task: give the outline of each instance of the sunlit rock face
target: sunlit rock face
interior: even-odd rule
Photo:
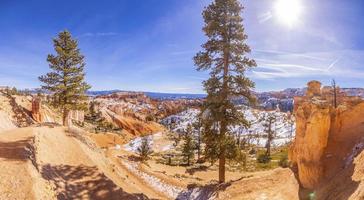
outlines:
[[[32,103],[32,109],[31,113],[32,117],[35,121],[39,123],[42,122],[43,118],[42,120],[41,109],[40,111],[41,107],[41,99],[39,98],[33,98]]]
[[[360,148],[353,151],[363,141],[364,133],[364,102],[359,98],[339,95],[338,104],[337,109],[333,105],[332,93],[327,91],[321,92],[321,84],[317,81],[311,81],[308,85],[306,96],[302,97],[296,97],[294,100],[294,112],[296,120],[296,137],[291,147],[289,156],[293,165],[297,170],[299,180],[302,187],[309,189],[316,190],[320,185],[329,180],[339,171],[344,169],[349,166],[352,162],[355,152],[361,152]],[[363,149],[364,145],[358,147]]]
[[[306,96],[309,97],[317,96],[321,95],[321,86],[322,84],[318,81],[311,81],[307,84],[308,86],[308,88],[306,92]]]

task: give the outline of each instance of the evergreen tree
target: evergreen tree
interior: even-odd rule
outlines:
[[[19,94],[18,89],[17,91],[16,87],[11,88],[13,89],[7,88],[6,91],[7,95],[15,95]]]
[[[89,108],[89,112],[90,116],[95,117],[96,113],[97,113],[96,110],[95,106],[97,106],[95,104],[97,103],[95,101],[91,101],[90,104]]]
[[[201,153],[202,137],[201,135],[202,129],[202,125],[200,116],[199,116],[196,122],[193,123],[193,126],[196,131],[197,135],[196,133],[196,143],[197,157],[198,161],[200,159]]]
[[[150,155],[153,153],[152,148],[150,144],[149,139],[147,137],[143,137],[145,138],[142,138],[142,142],[140,146],[137,148],[137,152],[139,155],[142,161],[148,160]]]
[[[49,54],[47,59],[51,72],[39,77],[39,80],[44,83],[41,88],[51,92],[53,97],[52,100],[54,105],[61,109],[63,113],[63,125],[68,125],[67,123],[68,115],[71,110],[87,110],[87,104],[85,101],[87,100],[86,92],[90,87],[85,81],[85,76],[84,67],[85,69],[84,56],[80,52],[77,41],[71,37],[70,31],[63,31],[59,33],[57,38],[53,39],[56,55]]]
[[[248,122],[232,101],[233,97],[242,97],[250,103],[254,102],[254,98],[251,92],[255,85],[252,81],[245,76],[246,71],[256,66],[256,62],[245,56],[252,51],[249,46],[245,43],[247,38],[243,24],[243,20],[240,15],[244,7],[237,0],[216,0],[204,9],[203,14],[205,25],[202,29],[209,40],[202,46],[204,50],[198,53],[194,58],[195,63],[197,70],[210,71],[210,78],[204,82],[204,88],[208,95],[202,109],[203,114],[205,137],[207,142],[205,152],[209,152],[210,156],[214,157],[211,153],[215,151],[218,155],[219,163],[219,182],[225,182],[225,165],[227,152],[227,146],[229,143],[228,137],[230,133],[228,127],[232,125],[250,126]]]
[[[191,159],[195,158],[194,157],[194,149],[195,147],[193,139],[192,127],[193,126],[189,125],[186,132],[185,133],[183,138],[184,142],[182,152],[183,156],[187,163],[187,167],[188,166],[191,164]]]
[[[266,154],[264,154],[268,157],[270,157],[271,153],[271,146],[272,142],[275,137],[275,131],[273,126],[277,120],[277,117],[274,112],[268,112],[267,114],[266,112],[260,120],[263,121],[263,125],[267,140],[266,145]]]

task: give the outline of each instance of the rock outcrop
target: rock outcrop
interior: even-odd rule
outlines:
[[[32,108],[31,113],[32,117],[35,121],[39,123],[42,122],[43,118],[42,120],[41,109],[41,100],[42,99],[34,97],[36,98],[33,98],[32,103]]]
[[[322,84],[318,81],[311,81],[307,83],[308,87],[306,92],[306,96],[309,97],[317,96],[321,95],[321,86]]]
[[[57,119],[60,118],[60,114],[55,113],[55,112],[45,105],[42,105],[42,99],[38,97],[33,97],[32,102],[31,112],[31,116],[35,122],[40,123],[45,123],[43,122],[52,123],[61,123],[61,120]],[[68,119],[71,123],[71,121],[84,122],[84,111],[76,110],[71,110],[68,115]]]
[[[340,95],[338,101],[339,103],[336,109],[333,105],[333,100],[332,93],[325,91],[321,91],[321,83],[312,80],[308,85],[306,96],[302,97],[296,97],[294,100],[294,110],[296,121],[296,136],[290,150],[289,157],[295,170],[296,168],[299,181],[302,187],[309,190],[316,191],[323,185],[333,178],[337,173],[351,165],[356,155],[360,153],[364,146],[364,101],[356,97],[348,97]]]

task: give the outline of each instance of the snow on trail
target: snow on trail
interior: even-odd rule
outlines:
[[[188,192],[186,192],[183,188],[171,185],[156,177],[148,174],[138,169],[138,164],[134,162],[130,161],[131,162],[126,162],[123,160],[121,160],[121,163],[133,174],[140,178],[155,190],[161,193],[166,195],[171,198],[175,199],[184,200],[191,199],[189,198],[188,197]]]

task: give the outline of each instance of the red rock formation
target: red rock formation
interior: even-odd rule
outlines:
[[[34,97],[36,98],[33,98],[32,103],[32,109],[31,113],[32,117],[35,121],[39,123],[42,122],[43,118],[42,119],[41,108],[41,100],[42,99]]]
[[[328,94],[322,94],[320,89],[321,85],[319,82],[310,82],[308,91],[306,97],[299,97],[295,98],[295,105],[294,112],[296,119],[296,135],[295,140],[291,147],[289,156],[292,163],[297,169],[298,176],[302,187],[309,189],[316,190],[323,184],[334,176],[339,171],[346,167],[346,162],[351,162],[354,147],[363,140],[364,134],[364,104],[363,100],[353,97],[340,97],[340,104],[336,109],[332,105],[332,97]]]
[[[320,82],[316,81],[311,81],[307,83],[308,87],[308,88],[306,92],[306,96],[309,97],[317,96],[321,95],[321,86],[322,84]]]

